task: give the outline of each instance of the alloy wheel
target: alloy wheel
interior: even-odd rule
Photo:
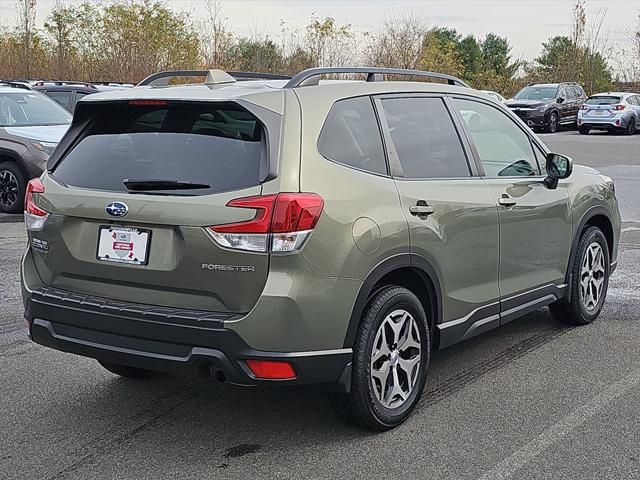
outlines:
[[[549,119],[549,132],[551,133],[555,133],[557,130],[557,117],[555,113],[552,113]]]
[[[580,297],[584,308],[589,312],[595,310],[601,299],[603,292],[606,272],[604,263],[604,253],[600,244],[596,242],[592,242],[585,251],[582,261],[580,273]]]
[[[7,207],[13,207],[18,199],[18,181],[13,173],[8,170],[2,170],[0,173],[0,205]]]
[[[399,309],[388,314],[380,325],[376,334],[371,355],[370,373],[372,386],[377,399],[384,407],[392,409],[402,406],[410,396],[419,378],[421,358],[421,344],[420,331],[414,317],[407,311]]]

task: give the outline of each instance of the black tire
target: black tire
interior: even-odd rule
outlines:
[[[19,165],[10,161],[0,163],[0,212],[14,214],[23,212],[24,206],[24,197],[26,188],[27,180],[22,170]]]
[[[583,135],[585,135],[589,134],[590,130],[590,127],[586,126],[580,126],[578,129],[579,133]]]
[[[625,135],[629,135],[630,136],[635,134],[636,132],[636,127],[635,118],[631,117],[628,124],[626,129],[624,131]]]
[[[112,373],[124,377],[134,379],[147,379],[154,378],[162,374],[160,372],[132,367],[114,363],[100,360],[98,360],[101,366]]]
[[[351,390],[349,394],[340,394],[329,392],[330,400],[339,415],[346,421],[371,430],[384,431],[398,426],[408,418],[420,399],[426,381],[431,347],[429,328],[423,306],[415,295],[406,288],[394,286],[384,288],[375,294],[365,311],[357,332],[353,355],[351,382]],[[374,383],[371,376],[371,359],[377,334],[383,324],[397,309],[409,313],[415,320],[414,324],[419,334],[420,351],[419,368],[415,373],[413,390],[409,389],[408,397],[397,408],[388,408],[377,398]],[[397,384],[408,387],[409,377],[397,372],[402,370],[397,364],[387,371],[397,370],[393,378],[403,378]],[[393,353],[384,362],[391,361]],[[410,322],[408,329],[414,328]],[[383,386],[380,391],[385,391]]]
[[[545,126],[545,131],[548,133],[556,133],[558,128],[558,120],[559,118],[557,113],[556,112],[552,112],[549,116],[548,122]]]
[[[608,287],[610,268],[609,250],[605,236],[599,228],[591,226],[584,230],[579,241],[573,263],[571,281],[568,286],[571,290],[571,300],[568,302],[563,299],[548,306],[554,318],[562,322],[573,325],[585,325],[594,321],[600,313],[604,304]],[[592,278],[583,274],[583,265],[587,251],[593,244],[598,244],[602,253],[603,272],[602,277],[602,289],[593,308],[586,308],[581,283],[587,278]]]

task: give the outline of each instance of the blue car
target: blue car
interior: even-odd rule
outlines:
[[[580,108],[578,116],[578,129],[581,134],[588,134],[592,129],[607,130],[610,132],[619,131],[631,136],[640,129],[640,94],[620,92],[609,92],[592,95]]]

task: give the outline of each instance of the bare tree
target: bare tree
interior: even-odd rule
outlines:
[[[421,60],[424,40],[428,30],[428,23],[420,14],[413,12],[406,12],[398,16],[390,16],[385,19],[380,30],[374,33],[367,34],[370,40],[366,52],[366,64],[384,67],[417,68]]]
[[[233,35],[228,26],[228,17],[223,16],[222,6],[220,0],[205,0],[205,9],[207,13],[205,21],[201,23],[201,31],[202,51],[206,65],[214,67],[224,67],[228,61],[227,54],[233,43]]]
[[[16,0],[16,6],[18,27],[20,34],[22,46],[23,64],[23,73],[26,79],[30,76],[31,68],[33,62],[32,55],[32,44],[36,34],[36,18],[37,0]]]

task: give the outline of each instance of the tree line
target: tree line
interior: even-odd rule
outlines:
[[[451,28],[430,25],[422,16],[410,12],[387,18],[379,28],[370,32],[358,32],[349,24],[339,24],[333,18],[313,16],[305,27],[292,28],[281,22],[281,32],[275,37],[257,33],[241,37],[234,33],[217,0],[205,0],[206,17],[198,20],[186,13],[175,12],[158,0],[113,0],[107,3],[86,2],[69,6],[58,0],[41,28],[36,25],[37,0],[18,0],[16,4],[19,22],[13,27],[0,30],[0,79],[68,79],[84,81],[113,81],[136,82],[153,72],[164,70],[204,68],[293,74],[305,68],[317,66],[339,66],[359,64],[388,67],[413,68],[443,72],[462,78],[477,88],[495,90],[508,96],[530,81],[578,81],[590,92],[608,90],[614,80],[640,81],[640,15],[637,27],[628,32],[631,48],[615,51],[609,47],[602,31],[603,15],[588,22],[584,0],[577,0],[573,9],[571,35],[554,37],[543,43],[541,55],[530,63],[514,57],[508,38],[491,33],[481,38],[463,34]]]

